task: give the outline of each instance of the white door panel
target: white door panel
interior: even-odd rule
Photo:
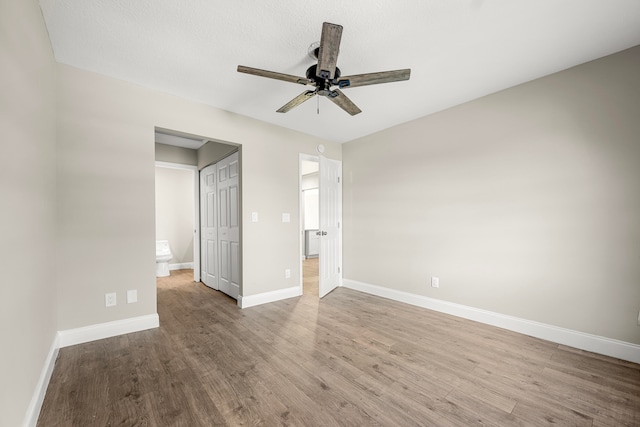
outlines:
[[[342,162],[324,158],[320,155],[320,232],[319,271],[319,297],[323,297],[340,285],[341,279],[341,265],[342,257],[341,250],[342,232],[341,228],[342,184],[341,180],[342,168]]]
[[[201,272],[201,280],[206,285],[218,290],[217,265],[217,247],[216,210],[216,167],[213,165],[205,168],[201,171]]]
[[[239,175],[238,152],[216,163],[201,170],[201,219],[202,252],[201,261],[202,271],[201,280],[208,286],[221,291],[236,299],[239,295],[240,279],[240,254],[239,235],[240,219],[239,204],[240,200],[239,191]]]

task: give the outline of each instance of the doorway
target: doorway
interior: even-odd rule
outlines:
[[[193,269],[193,281],[200,281],[200,253],[198,224],[199,220],[198,207],[198,171],[196,166],[167,162],[155,161],[156,173],[155,181],[156,191],[156,240],[165,240],[169,241],[173,256],[169,265],[169,270]]]
[[[302,294],[317,297],[319,296],[318,284],[319,284],[319,246],[320,237],[317,233],[319,232],[319,217],[320,213],[319,200],[319,160],[313,156],[308,156],[300,159],[300,197],[301,205],[300,209],[302,244],[301,252],[302,266],[301,270],[302,276]]]
[[[300,290],[301,294],[323,297],[341,284],[342,274],[341,268],[342,262],[342,230],[341,226],[342,216],[342,162],[325,158],[321,155],[317,157],[300,153],[299,167],[300,231],[300,245],[301,271]]]
[[[193,199],[193,221],[190,227],[192,233],[193,261],[184,267],[193,268],[194,281],[200,283],[207,252],[202,246],[203,239],[201,231],[202,221],[201,215],[200,170],[217,163],[219,168],[215,178],[228,176],[229,181],[216,182],[215,193],[218,201],[223,194],[217,194],[218,190],[229,195],[225,200],[235,202],[226,204],[229,209],[218,212],[218,207],[211,212],[216,214],[216,224],[220,219],[220,234],[231,233],[229,239],[217,239],[215,251],[210,251],[225,258],[221,262],[216,261],[214,271],[221,276],[223,281],[229,277],[230,283],[223,283],[222,291],[231,289],[228,293],[236,299],[240,292],[242,277],[241,224],[241,163],[242,145],[164,128],[155,127],[155,138],[156,164],[161,166],[191,171],[193,180],[192,190],[188,190]],[[234,161],[230,164],[224,163],[224,159],[235,155]],[[209,286],[220,289],[220,285],[216,282],[215,286],[205,282]],[[223,243],[222,249],[217,247],[218,240]],[[225,229],[226,220],[231,222]]]

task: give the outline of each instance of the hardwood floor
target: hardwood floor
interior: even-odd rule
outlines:
[[[318,289],[319,279],[319,257],[309,258],[302,261],[303,275],[303,294],[318,297],[319,293],[319,287]]]
[[[588,353],[511,332],[346,289],[338,288],[322,300],[310,295],[241,310],[234,301],[223,294],[192,282],[191,270],[183,270],[158,280],[158,305],[160,328],[60,349],[37,426],[235,426],[239,425],[354,426],[459,426],[482,425],[505,426],[640,426],[640,365]]]

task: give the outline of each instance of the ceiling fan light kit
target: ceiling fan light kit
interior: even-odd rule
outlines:
[[[337,66],[337,62],[343,27],[339,25],[325,22],[323,24],[320,42],[311,44],[309,48],[309,55],[315,58],[318,62],[307,69],[305,77],[301,77],[239,65],[237,71],[243,73],[305,85],[315,86],[315,90],[307,90],[290,101],[277,110],[276,112],[285,113],[306,101],[317,95],[324,96],[352,116],[362,112],[340,89],[406,80],[410,78],[410,69],[405,69],[346,76],[341,76],[340,70]]]

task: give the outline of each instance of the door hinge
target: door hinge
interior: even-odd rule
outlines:
[[[342,273],[341,272],[341,268],[342,267],[338,266],[338,274]]]
[[[337,177],[337,182],[340,183],[341,178],[339,177]]]

